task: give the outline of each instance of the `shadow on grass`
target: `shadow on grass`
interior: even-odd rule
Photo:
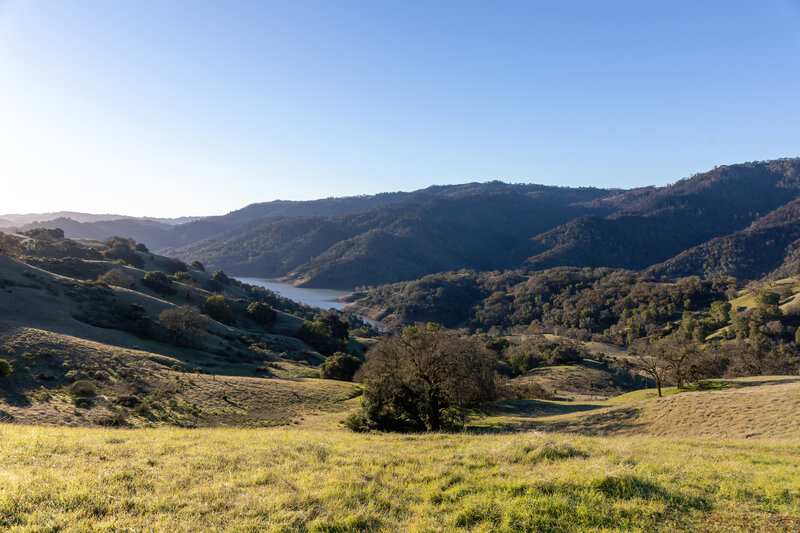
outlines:
[[[514,420],[506,422],[498,421],[486,426],[470,426],[468,431],[476,433],[505,433],[531,429],[537,427],[544,427],[550,424],[540,422],[539,418],[560,415],[568,415],[573,413],[588,412],[606,407],[602,405],[586,403],[556,402],[537,400],[520,399],[518,400],[507,400],[497,403],[488,414],[497,417],[513,417]]]
[[[593,489],[615,499],[622,500],[640,499],[666,502],[676,507],[684,509],[690,509],[709,510],[709,502],[703,497],[691,497],[669,491],[649,481],[640,478],[632,474],[623,474],[621,475],[608,475],[596,481],[591,485]]]

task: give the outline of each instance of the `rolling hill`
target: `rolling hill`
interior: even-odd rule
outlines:
[[[3,235],[0,257],[0,356],[9,362],[10,376],[0,377],[0,419],[22,423],[70,425],[214,425],[223,424],[266,425],[287,424],[311,412],[342,409],[346,401],[359,393],[353,384],[319,379],[315,366],[326,358],[297,336],[303,321],[323,312],[282,298],[269,291],[246,285],[163,256],[130,250],[125,262],[114,259],[120,244],[110,249],[101,242],[71,240],[40,233]],[[272,318],[257,319],[248,308],[256,304],[274,310]],[[208,310],[206,300],[214,295],[229,312],[221,315]],[[52,257],[52,252],[69,249],[69,258]],[[363,350],[357,340],[350,340],[352,350]],[[83,249],[90,259],[75,258]]]

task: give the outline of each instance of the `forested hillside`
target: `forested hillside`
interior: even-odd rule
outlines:
[[[187,261],[196,260],[236,275],[256,277],[282,277],[294,283],[314,287],[348,288],[417,279],[430,274],[467,268],[476,270],[521,269],[528,272],[562,266],[623,268],[676,276],[709,276],[730,275],[749,281],[774,271],[785,274],[794,268],[800,235],[797,202],[800,191],[800,158],[721,166],[668,186],[621,190],[558,187],[494,182],[429,187],[418,191],[298,202],[280,201],[253,204],[223,216],[208,217],[180,224],[138,218],[84,222],[63,218],[48,221],[41,226],[64,228],[67,237],[104,239],[116,234],[146,242],[155,250]]]

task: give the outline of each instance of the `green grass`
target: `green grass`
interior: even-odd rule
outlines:
[[[591,438],[530,432],[504,435],[435,434],[423,435],[352,434],[341,429],[148,429],[132,430],[52,428],[1,425],[0,436],[0,528],[12,531],[359,531],[575,531],[684,530],[707,531],[796,531],[800,524],[800,445],[797,441],[685,440],[650,438]]]
[[[671,387],[662,387],[662,396],[667,396],[678,393],[717,390],[724,390],[737,385],[732,381],[725,382],[716,380],[710,380],[689,384],[685,388]],[[658,394],[657,389],[642,389],[623,394],[608,400],[604,403],[610,405],[617,405],[644,400],[657,398]]]

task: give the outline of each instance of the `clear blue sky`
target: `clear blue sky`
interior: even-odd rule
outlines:
[[[316,198],[419,188],[434,184],[494,180],[571,185],[627,187],[667,183],[720,164],[800,155],[800,0],[620,2],[259,1],[253,2],[0,0],[0,213],[72,210],[158,216],[219,214],[259,200]]]

